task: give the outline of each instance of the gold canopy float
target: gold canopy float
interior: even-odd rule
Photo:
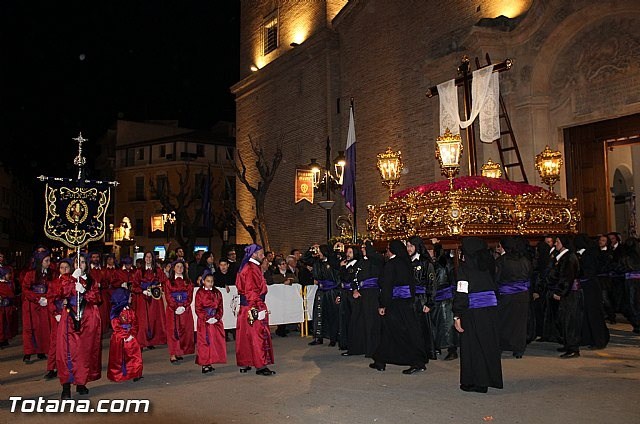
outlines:
[[[461,144],[447,131],[438,141],[436,154],[446,180],[407,189],[390,196],[388,201],[380,205],[368,205],[367,229],[374,240],[404,239],[416,235],[426,238],[454,238],[466,236],[497,237],[508,235],[533,236],[547,234],[561,234],[576,233],[581,217],[575,199],[565,199],[552,192],[541,187],[503,179],[480,176],[465,176],[453,178],[459,167]],[[553,169],[559,174],[560,166]]]

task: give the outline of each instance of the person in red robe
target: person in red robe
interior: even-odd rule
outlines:
[[[223,312],[223,300],[221,292],[214,285],[214,276],[209,269],[204,271],[202,278],[203,287],[198,289],[195,300],[195,308],[197,319],[197,341],[196,364],[201,365],[203,374],[215,371],[213,364],[226,363],[227,359],[225,332],[222,320]]]
[[[59,276],[51,284],[47,293],[48,309],[50,316],[51,334],[47,362],[47,372],[44,377],[47,380],[57,377],[57,362],[56,358],[57,342],[57,332],[64,308],[64,298],[62,292],[62,285],[61,278],[65,275],[71,274],[73,263],[71,259],[65,258],[60,261],[58,265],[58,270]]]
[[[245,373],[255,366],[257,375],[269,376],[276,373],[266,366],[274,364],[274,357],[268,319],[268,312],[265,302],[267,286],[261,267],[261,263],[264,258],[263,248],[255,243],[245,248],[245,255],[239,268],[236,280],[237,291],[240,296],[240,309],[237,316],[236,343],[236,360],[241,373]]]
[[[113,330],[110,341],[109,358],[107,372],[107,377],[110,381],[119,382],[129,380],[138,381],[142,378],[143,366],[141,349],[136,337],[138,330],[138,324],[135,312],[129,306],[131,299],[131,294],[126,288],[118,288],[113,291],[111,299],[112,308],[110,313],[111,325]]]
[[[92,252],[89,254],[90,264],[90,268],[89,273],[94,282],[97,284],[100,294],[100,301],[98,305],[101,318],[101,330],[102,334],[106,333],[110,328],[110,321],[109,317],[110,311],[110,294],[108,290],[110,284],[101,263],[101,254],[98,252]]]
[[[171,363],[176,364],[178,360],[183,360],[182,355],[193,354],[195,351],[194,328],[193,317],[190,306],[193,298],[193,286],[186,273],[185,264],[182,260],[177,260],[171,266],[170,277],[165,289],[167,304],[166,314],[167,332],[167,339]]]
[[[50,267],[51,257],[49,251],[39,251],[34,255],[33,262],[34,269],[29,270],[25,275],[22,284],[23,303],[22,310],[24,362],[30,364],[32,354],[37,354],[39,359],[46,359],[46,354],[49,349],[51,327],[49,319],[49,313],[47,308],[48,302],[46,296],[49,286],[54,278],[54,273]]]
[[[121,263],[121,267],[116,270],[111,281],[111,288],[113,292],[118,288],[122,287],[128,289],[126,290],[131,290],[132,288],[134,277],[136,270],[133,266],[133,261],[130,256],[126,256],[121,258],[120,265]],[[134,302],[129,305],[130,308],[134,309]]]
[[[116,281],[116,275],[118,271],[118,267],[113,253],[107,254],[105,266],[103,269],[103,276],[105,281],[106,291],[107,292],[103,292],[103,301],[105,301],[104,294],[108,294],[108,304],[111,305],[111,297],[115,288],[121,287],[119,286]]]
[[[61,399],[71,399],[70,384],[76,385],[76,390],[80,395],[88,394],[89,390],[86,386],[87,383],[101,378],[101,319],[97,303],[101,301],[99,288],[87,272],[87,265],[85,255],[80,255],[76,260],[76,268],[72,275],[65,275],[61,276],[62,295],[66,302],[58,328],[58,332],[56,356],[59,379],[63,387]]]
[[[152,291],[159,289],[161,294],[163,287],[166,287],[168,280],[164,272],[160,267],[156,265],[154,256],[152,252],[146,252],[144,256],[144,264],[142,268],[137,270],[134,276],[132,290],[134,294],[134,298],[135,310],[138,318],[139,328],[137,339],[142,348],[147,347],[150,349],[154,349],[156,345],[167,344],[166,329],[166,323],[164,302],[161,296],[159,299],[152,297]]]
[[[4,263],[4,254],[0,251],[0,349],[9,346],[9,341],[16,335],[15,328],[16,330],[15,315],[17,307],[16,302],[15,289],[13,281],[13,268]]]

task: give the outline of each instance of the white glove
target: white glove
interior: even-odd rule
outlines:
[[[38,302],[40,306],[45,307],[47,306],[48,302],[46,298],[45,297],[41,297]]]
[[[75,288],[78,293],[82,293],[86,292],[86,288],[80,282],[76,282],[75,284]]]
[[[131,335],[129,336],[123,341],[128,342],[129,342],[133,340],[135,338]]]
[[[61,319],[61,315],[59,314],[57,315],[55,315],[55,320],[59,323]]]
[[[175,313],[175,314],[180,315],[184,313],[185,311],[185,307],[181,306],[180,306],[176,308]]]
[[[142,293],[147,296],[151,296],[151,294],[149,290],[144,290]]]
[[[82,276],[82,272],[81,268],[76,268],[72,274],[72,277],[76,278],[76,279]]]
[[[263,310],[258,312],[258,320],[264,320],[266,318],[267,312],[266,310]]]
[[[216,318],[212,317],[213,318],[209,318],[206,322],[209,324],[214,324],[218,322],[218,320]]]
[[[128,288],[128,284],[129,283],[125,282],[123,283],[122,283],[120,287],[127,289]]]

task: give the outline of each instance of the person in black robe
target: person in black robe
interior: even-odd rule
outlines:
[[[574,239],[574,245],[576,249],[576,253],[579,260],[580,274],[579,280],[584,300],[584,314],[581,335],[581,345],[587,345],[591,349],[604,349],[609,342],[610,334],[605,322],[603,305],[602,290],[598,277],[599,269],[599,250],[597,244],[593,241],[585,234],[578,234]]]
[[[361,247],[362,258],[353,266],[356,268],[353,283],[351,318],[349,325],[348,338],[348,352],[342,352],[342,356],[360,355],[364,354],[368,358],[372,357],[379,343],[380,337],[380,316],[378,312],[380,288],[378,283],[384,264],[384,257],[377,253],[373,247],[371,241],[367,240]]]
[[[416,313],[418,317],[428,359],[437,360],[432,327],[431,311],[435,306],[436,289],[434,284],[435,274],[432,258],[428,252],[421,237],[415,236],[407,240],[406,248],[412,264],[416,287],[415,288],[416,292],[414,306]]]
[[[436,293],[434,301],[434,308],[429,312],[432,315],[434,346],[439,355],[443,349],[447,349],[447,354],[444,360],[447,361],[458,359],[458,334],[454,326],[452,303],[454,287],[452,287],[453,275],[453,261],[448,251],[443,250],[441,244],[434,244],[434,267],[435,275],[434,282],[436,289]]]
[[[558,253],[555,259],[555,263],[547,278],[550,287],[554,287],[551,291],[551,300],[557,303],[558,319],[563,347],[558,348],[559,352],[564,352],[560,357],[564,359],[580,357],[579,347],[581,339],[583,312],[583,298],[579,280],[579,261],[572,249],[571,241],[567,235],[558,235],[554,246]]]
[[[414,310],[415,288],[415,283],[412,266],[405,246],[400,240],[393,240],[389,246],[390,258],[383,268],[383,274],[380,281],[381,289],[381,295],[379,313],[382,318],[382,328],[380,344],[373,355],[374,362],[368,366],[379,371],[385,371],[387,363],[399,365],[409,365],[408,369],[401,371],[405,374],[412,374],[426,370],[427,357],[418,318]]]
[[[625,252],[622,261],[623,268],[625,272],[625,298],[628,303],[626,316],[633,328],[633,333],[640,334],[640,239],[632,237],[625,241]]]
[[[341,280],[339,292],[339,322],[340,328],[339,333],[338,344],[339,350],[348,351],[351,328],[351,319],[354,302],[353,292],[356,287],[355,283],[356,273],[358,269],[357,265],[361,259],[359,250],[354,247],[347,247],[344,251],[345,258],[340,262],[340,280]],[[336,245],[344,249],[344,244],[338,242]]]
[[[496,279],[499,288],[498,305],[498,313],[500,329],[500,347],[502,351],[511,351],[516,359],[522,358],[526,348],[527,340],[527,321],[529,305],[529,289],[532,270],[532,264],[526,255],[525,246],[522,241],[513,237],[505,237],[499,242],[506,253],[496,259]]]
[[[339,303],[337,302],[339,295],[339,261],[335,254],[331,254],[327,245],[315,245],[305,253],[303,261],[313,265],[313,278],[317,282],[318,288],[315,296],[313,308],[313,339],[308,345],[316,345],[323,344],[323,338],[329,338],[329,346],[335,346],[337,342],[339,330]]]
[[[493,276],[495,268],[495,262],[484,241],[475,237],[464,237],[462,241],[463,261],[458,268],[457,285],[453,303],[454,321],[456,329],[460,334],[460,389],[469,392],[487,393],[489,387],[502,389],[503,385],[499,339],[498,317],[496,292],[498,288]]]

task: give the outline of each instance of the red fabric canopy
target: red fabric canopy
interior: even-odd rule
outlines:
[[[501,192],[512,195],[520,195],[530,193],[536,193],[544,190],[544,188],[519,182],[514,182],[503,179],[490,178],[479,176],[461,176],[453,180],[454,190],[463,189],[473,189],[485,186],[491,190]],[[427,193],[432,192],[449,192],[449,179],[440,181],[403,190],[395,194],[392,198],[400,198],[405,196],[411,192]]]

